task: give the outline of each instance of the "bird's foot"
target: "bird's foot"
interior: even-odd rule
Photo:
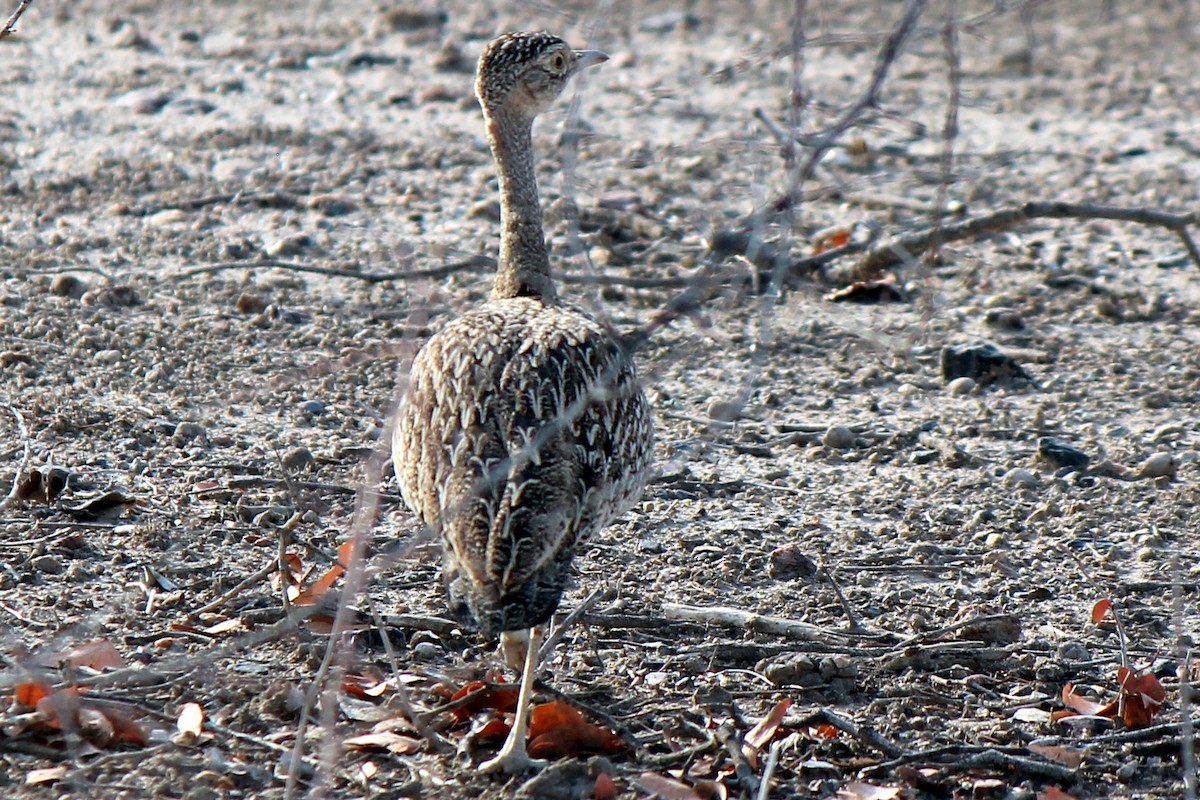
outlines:
[[[542,769],[547,765],[547,761],[530,758],[523,743],[516,747],[510,747],[507,741],[501,751],[493,758],[480,764],[479,771],[486,774],[500,773],[510,775],[518,775],[529,771]]]

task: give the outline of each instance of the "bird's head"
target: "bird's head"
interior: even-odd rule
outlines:
[[[479,58],[475,92],[487,116],[509,115],[529,121],[548,108],[559,95],[570,78],[582,69],[606,61],[609,57],[599,50],[574,50],[561,38],[545,32],[516,32],[502,35],[488,43]]]

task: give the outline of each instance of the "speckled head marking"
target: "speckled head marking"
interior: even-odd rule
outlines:
[[[546,32],[514,32],[496,38],[486,46],[480,57],[477,70],[476,93],[483,108],[490,115],[499,108],[522,109],[531,118],[544,111],[561,92],[570,77],[583,68],[607,60],[607,55],[595,50],[572,50],[562,38]],[[511,96],[514,91],[522,93],[515,97]]]

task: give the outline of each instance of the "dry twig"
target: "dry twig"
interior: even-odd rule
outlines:
[[[720,606],[704,607],[667,603],[663,605],[664,616],[669,619],[737,628],[799,640],[820,642],[830,644],[847,644],[849,640],[845,634],[807,623]]]
[[[17,8],[8,19],[0,31],[0,40],[16,34],[16,24],[20,18],[32,3],[32,0],[21,0]]]
[[[23,480],[26,473],[31,456],[31,449],[28,429],[20,412],[16,407],[8,404],[7,408],[13,416],[22,441],[23,453],[22,458],[13,479],[12,485],[9,492],[0,503],[0,512],[4,511],[15,502]]]

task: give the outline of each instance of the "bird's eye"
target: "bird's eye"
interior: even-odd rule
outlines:
[[[549,65],[552,70],[556,72],[560,72],[563,71],[566,65],[566,56],[561,52],[554,52],[549,59]]]

